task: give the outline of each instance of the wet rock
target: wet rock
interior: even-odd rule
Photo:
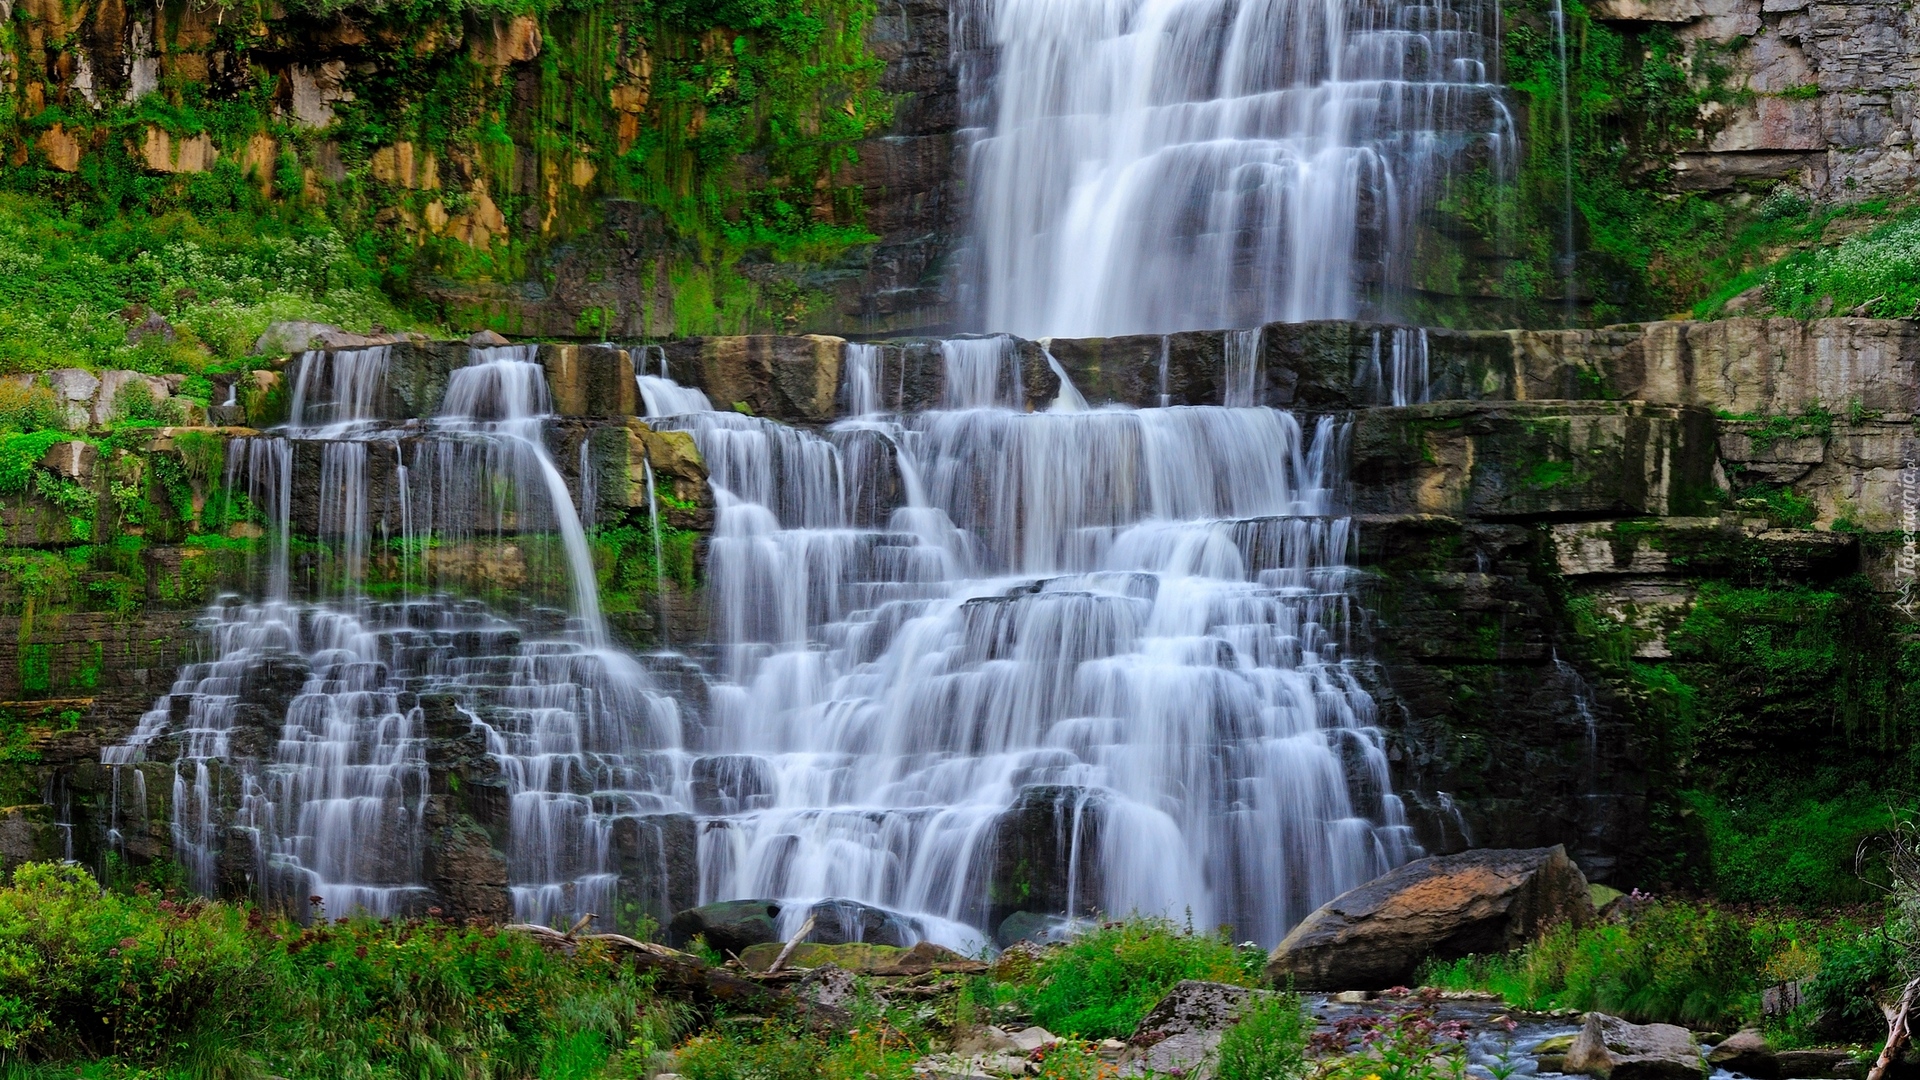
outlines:
[[[836,337],[809,335],[689,338],[665,346],[673,378],[685,385],[698,387],[722,410],[731,408],[791,424],[824,425],[835,420],[843,340]]]
[[[989,891],[989,925],[999,925],[1016,911],[1053,915],[1087,916],[1097,913],[1094,904],[1102,889],[1098,853],[1105,805],[1103,796],[1095,790],[1067,785],[1031,785],[1023,789],[997,822],[992,881]]]
[[[855,901],[840,899],[830,899],[814,904],[809,913],[814,925],[806,940],[821,944],[869,943],[904,948],[918,935],[898,916],[883,909]]]
[[[1761,1080],[1776,1080],[1780,1075],[1780,1064],[1761,1031],[1749,1028],[1740,1031],[1720,1042],[1709,1051],[1707,1059],[1710,1066]]]
[[[1535,1058],[1539,1072],[1565,1072],[1565,1058],[1578,1035],[1570,1034],[1545,1039],[1534,1046],[1530,1052]]]
[[[613,824],[609,847],[613,871],[617,874],[615,926],[626,933],[639,929],[642,915],[664,925],[674,912],[690,908],[698,898],[698,839],[695,818],[686,813],[655,813],[617,819]]]
[[[426,813],[426,846],[423,855],[423,872],[428,885],[446,917],[457,922],[475,918],[498,923],[508,922],[512,914],[507,861],[487,830],[464,815],[448,815],[434,804],[446,801],[444,796],[429,797]]]
[[[684,910],[675,915],[668,926],[668,942],[677,948],[683,948],[696,936],[703,937],[708,946],[723,953],[739,954],[754,945],[779,941],[776,923],[781,907],[776,901],[762,899],[723,901]]]
[[[696,759],[691,770],[690,789],[695,811],[702,814],[717,815],[734,814],[771,805],[773,794],[773,778],[771,768],[765,759],[752,755],[717,755]]]
[[[1561,846],[1520,850],[1483,850],[1417,860],[1331,900],[1298,924],[1270,954],[1266,973],[1277,982],[1290,979],[1301,989],[1381,988],[1410,982],[1419,963],[1429,957],[1448,958],[1513,949],[1563,921],[1585,926],[1595,918],[1584,877]]]
[[[536,354],[544,369],[555,413],[564,416],[617,417],[634,415],[637,410],[637,388],[633,365],[627,350],[597,345],[542,345]]]
[[[1717,448],[1714,417],[1704,409],[1629,402],[1568,401],[1483,403],[1450,401],[1424,405],[1366,410],[1353,429],[1351,473],[1358,513],[1437,514],[1511,520],[1582,517],[1700,514],[1718,495],[1714,475]]]
[[[1023,941],[1043,944],[1067,940],[1084,923],[1064,917],[1017,910],[1001,922],[996,931],[996,942],[1004,948]]]
[[[1566,1053],[1565,1068],[1568,1073],[1581,1073],[1605,1080],[1700,1080],[1707,1068],[1692,1034],[1686,1028],[1663,1024],[1638,1025],[1598,1012],[1587,1014],[1584,1027]]]

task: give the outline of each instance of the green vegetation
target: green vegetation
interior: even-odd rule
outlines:
[[[1512,955],[1472,958],[1435,966],[1423,975],[1427,984],[1453,989],[1492,989],[1516,1006],[1534,1009],[1596,1009],[1642,1022],[1659,1021],[1709,1026],[1757,1020],[1763,968],[1770,952],[1787,947],[1808,929],[1797,924],[1751,923],[1716,907],[1669,901],[1633,906],[1626,918],[1582,929],[1564,926]]]
[[[248,196],[239,208],[163,203],[136,211],[76,194],[71,202],[35,190],[0,190],[0,373],[70,367],[131,369],[152,374],[225,369],[244,357],[269,322],[288,318],[333,322],[363,331],[375,322],[401,328],[413,325],[381,291],[379,273],[354,255],[323,217],[276,211],[242,183]],[[165,331],[142,332],[151,318],[165,323]]]
[[[1238,1020],[1224,1035],[1220,1044],[1214,1074],[1217,1080],[1294,1080],[1305,1075],[1308,1068],[1306,1053],[1311,1024],[1298,997],[1290,992],[1281,992],[1252,1002],[1246,1006]]]
[[[1126,1036],[1168,989],[1181,980],[1196,979],[1255,986],[1265,953],[1237,949],[1224,938],[1182,933],[1165,920],[1137,919],[1092,929],[1042,959],[1016,992],[1016,1000],[1033,1015],[1034,1021],[1051,1031],[1094,1039]]]
[[[53,64],[91,41],[91,25],[42,25],[24,10],[0,30],[36,45],[16,50],[29,93],[0,96],[0,132],[17,155],[0,180],[0,373],[68,366],[192,372],[237,361],[271,320],[336,322],[353,330],[434,328],[447,320],[511,329],[512,315],[464,297],[488,295],[485,285],[545,278],[554,249],[585,237],[597,263],[624,245],[657,257],[672,308],[642,313],[662,333],[777,326],[805,318],[821,298],[801,283],[801,270],[869,240],[860,190],[845,181],[856,143],[889,121],[891,102],[876,86],[882,65],[864,46],[872,0],[658,0],[370,3],[317,0],[287,10],[256,4],[161,19],[159,51],[170,56],[156,89],[132,101],[105,95],[91,108],[67,97],[72,73]],[[271,41],[317,35],[343,15],[364,32],[332,100],[333,123],[317,131],[286,111],[292,75],[248,58]],[[205,57],[226,51],[247,75],[233,80],[205,78]],[[608,311],[586,310],[576,332],[607,334]],[[645,213],[609,222],[607,199]]]
[[[546,952],[525,935],[425,921],[381,923],[360,918],[302,928],[250,908],[160,897],[142,885],[132,894],[103,892],[80,867],[30,864],[17,870],[0,900],[0,1048],[15,1076],[72,1075],[76,1063],[97,1062],[105,1075],[135,1075],[151,1067],[163,1076],[424,1077],[601,1076],[619,1053],[644,1059],[671,1039],[676,1018],[625,965],[591,945],[570,957]]]
[[[1635,658],[1640,633],[1593,610],[1586,600],[1571,597],[1566,605],[1588,659],[1640,713],[1643,751],[1664,770],[1653,797],[1671,802],[1648,816],[1653,827],[1651,880],[1704,889],[1730,900],[1799,904],[1861,902],[1877,895],[1856,873],[1855,856],[1861,841],[1884,831],[1889,807],[1920,773],[1913,732],[1920,729],[1920,644],[1895,631],[1898,616],[1864,579],[1849,579],[1821,588],[1767,582],[1770,566],[1745,559],[1737,548],[1676,553],[1676,560],[1722,561],[1759,581],[1703,581],[1690,611],[1665,634],[1671,657],[1659,663]],[[1790,499],[1777,497],[1773,514],[1792,519]]]
[[[1830,208],[1817,213],[1796,195],[1780,199],[1770,196],[1761,216],[1773,243],[1750,245],[1757,249],[1800,248],[1771,263],[1743,271],[1694,307],[1696,317],[1712,317],[1727,312],[1731,299],[1757,289],[1772,313],[1802,318],[1849,314],[1883,318],[1909,318],[1920,312],[1920,209],[1908,209],[1869,231],[1824,246],[1820,243],[1830,223],[1843,218],[1875,218],[1887,213],[1884,201],[1845,208]],[[1773,217],[1764,211],[1769,204],[1781,207]]]

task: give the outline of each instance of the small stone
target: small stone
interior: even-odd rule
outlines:
[[[1127,1049],[1127,1044],[1119,1039],[1108,1038],[1100,1041],[1095,1047],[1097,1055],[1103,1062],[1116,1063],[1120,1061]]]
[[[502,346],[510,344],[509,339],[491,329],[483,329],[467,337],[467,344],[474,347],[487,347]]]
[[[1042,1027],[1032,1026],[1008,1034],[1014,1047],[1024,1053],[1029,1054],[1046,1047],[1050,1047],[1058,1042],[1058,1038]]]
[[[1340,1004],[1362,1004],[1370,1000],[1373,996],[1369,991],[1343,991],[1332,995],[1329,999],[1332,1002]]]

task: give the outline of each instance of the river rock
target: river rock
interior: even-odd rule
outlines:
[[[1697,1080],[1706,1074],[1706,1065],[1692,1034],[1686,1028],[1663,1024],[1636,1025],[1616,1017],[1596,1012],[1587,1014],[1584,1027],[1567,1052],[1564,1069],[1569,1073],[1581,1073],[1607,1080]]]
[[[703,937],[708,946],[723,953],[739,954],[754,945],[779,941],[775,920],[780,914],[780,904],[767,898],[718,902],[684,910],[675,915],[668,927],[668,942],[677,948],[683,947],[696,936]]]
[[[1761,1080],[1775,1080],[1780,1074],[1780,1063],[1760,1030],[1748,1028],[1740,1031],[1722,1041],[1710,1050],[1707,1059],[1710,1066]]]
[[[1857,1080],[1866,1074],[1866,1066],[1846,1050],[1833,1048],[1816,1048],[1781,1052],[1776,1057],[1778,1075],[1789,1080]]]
[[[1564,922],[1585,926],[1595,918],[1584,876],[1560,845],[1548,848],[1480,850],[1417,860],[1337,897],[1310,914],[1271,952],[1266,973],[1277,982],[1289,980],[1300,989],[1382,988],[1411,982],[1418,964],[1429,957],[1451,959],[1471,954],[1507,951],[1536,938],[1542,931]]]
[[[1184,1075],[1211,1058],[1227,1028],[1232,1026],[1248,1003],[1263,992],[1235,985],[1187,979],[1175,985],[1138,1024],[1128,1041],[1141,1052],[1123,1067],[1122,1076]]]

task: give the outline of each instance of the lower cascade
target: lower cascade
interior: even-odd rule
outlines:
[[[404,914],[444,901],[454,859],[478,860],[513,919],[565,926],[590,913],[613,925],[724,899],[775,900],[783,939],[810,917],[839,916],[841,937],[934,942],[974,952],[1015,935],[1008,919],[1058,926],[1098,914],[1161,913],[1271,944],[1320,903],[1419,854],[1392,790],[1373,705],[1349,656],[1351,523],[1340,508],[1345,425],[1251,405],[1089,409],[1065,378],[1053,407],[1027,412],[1008,338],[941,342],[945,397],[928,412],[882,412],[878,348],[846,346],[840,420],[814,431],[710,406],[704,394],[647,370],[634,386],[652,432],[687,432],[704,462],[716,511],[704,555],[710,637],[639,657],[614,646],[600,611],[589,529],[595,498],[587,443],[570,478],[544,432],[554,410],[530,349],[477,349],[451,373],[437,416],[394,418],[382,349],[303,354],[293,363],[290,423],[232,446],[227,481],[270,520],[272,559],[256,598],[225,597],[206,614],[206,652],[106,758],[122,788],[120,817],[141,813],[143,784],[171,781],[172,844],[196,890],[248,890],[305,915]],[[458,597],[456,568],[488,542],[549,560],[566,587],[530,590],[517,606]],[[398,557],[399,588],[364,588],[369,562]],[[486,835],[461,839],[444,818],[456,804]],[[1398,341],[1386,397],[1406,400]],[[644,489],[657,524],[654,460]]]

